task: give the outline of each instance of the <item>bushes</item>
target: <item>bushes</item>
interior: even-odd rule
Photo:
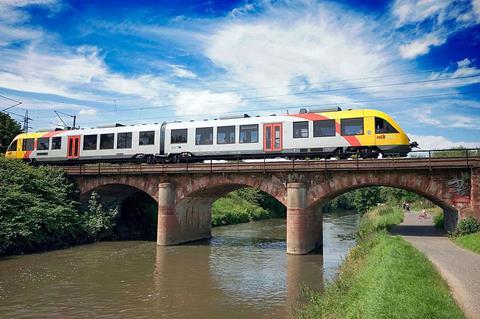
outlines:
[[[23,253],[55,247],[63,247],[82,239],[82,228],[81,221],[78,217],[78,203],[75,199],[77,195],[74,185],[64,177],[62,170],[51,167],[42,167],[34,168],[20,162],[0,158],[0,255]]]
[[[0,255],[19,254],[57,248],[67,247],[71,245],[111,238],[116,214],[116,210],[105,208],[102,204],[97,194],[93,192],[88,208],[85,212],[81,212],[76,189],[73,183],[64,176],[63,170],[49,166],[32,167],[21,162],[0,158]]]
[[[241,193],[236,192],[231,193],[226,196],[219,199],[212,205],[212,226],[217,226],[242,223],[257,220],[270,218],[274,217],[267,210],[248,200],[241,197]]]
[[[89,240],[97,241],[105,239],[112,239],[114,234],[113,230],[115,226],[115,219],[118,213],[118,207],[110,208],[104,208],[104,206],[100,200],[100,196],[95,192],[93,192],[89,201],[88,209],[80,215],[82,220],[81,221],[82,228]]]
[[[454,237],[471,234],[480,231],[480,223],[474,218],[472,217],[468,217],[463,220],[459,222],[457,227],[454,233],[453,234]]]
[[[431,213],[433,216],[433,222],[435,227],[443,229],[444,227],[444,215],[443,211],[439,211],[441,212],[431,212]]]

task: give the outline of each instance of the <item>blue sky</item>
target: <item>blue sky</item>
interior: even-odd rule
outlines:
[[[310,1],[271,0],[257,1],[124,1],[0,0],[0,94],[23,103],[10,111],[22,115],[28,108],[33,129],[50,128],[59,122],[52,110],[77,115],[80,126],[90,127],[117,122],[127,124],[210,118],[239,113],[268,114],[296,113],[300,107],[317,108],[337,105],[346,108],[376,108],[391,114],[413,139],[418,140],[422,147],[480,146],[480,0]],[[0,97],[0,110],[13,103]]]

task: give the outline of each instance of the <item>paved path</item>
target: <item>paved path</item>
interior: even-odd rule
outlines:
[[[406,215],[403,223],[392,229],[392,233],[400,235],[429,258],[439,271],[450,287],[457,302],[461,307],[468,318],[475,319],[480,318],[480,255],[464,249],[458,246],[445,236],[444,232],[433,227],[432,219],[426,219],[418,220],[418,213],[411,213]]]

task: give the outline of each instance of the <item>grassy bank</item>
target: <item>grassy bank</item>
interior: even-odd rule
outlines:
[[[310,302],[297,312],[297,317],[303,318],[464,318],[463,314],[452,298],[446,284],[426,257],[415,249],[400,237],[388,235],[386,229],[400,222],[403,216],[401,210],[388,207],[377,207],[365,214],[361,221],[357,245],[352,249],[341,267],[338,277],[332,282],[328,284],[323,294],[308,292]]]
[[[268,195],[257,190],[253,189],[243,189],[229,193],[216,201],[212,206],[212,226],[218,226],[242,223],[258,220],[272,218],[280,218],[285,217],[285,208]]]
[[[470,234],[454,238],[454,242],[460,246],[464,248],[480,254],[480,232]]]

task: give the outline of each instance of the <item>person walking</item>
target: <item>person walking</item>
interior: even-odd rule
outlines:
[[[405,211],[408,213],[410,213],[410,204],[407,202],[405,206]]]

